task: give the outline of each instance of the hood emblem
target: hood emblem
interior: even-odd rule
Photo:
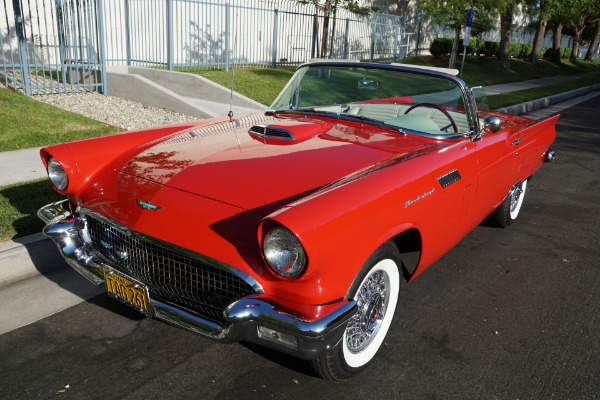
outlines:
[[[137,204],[143,208],[144,209],[155,210],[159,210],[163,208],[159,206],[151,204],[150,202],[146,202],[139,199],[137,199]]]

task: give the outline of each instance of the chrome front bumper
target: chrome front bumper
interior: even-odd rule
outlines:
[[[245,340],[281,351],[303,359],[315,359],[338,343],[341,338],[347,322],[356,313],[356,302],[343,300],[335,310],[315,321],[309,322],[276,309],[275,303],[270,303],[268,295],[262,294],[258,296],[249,296],[233,302],[226,309],[223,316],[228,323],[224,326],[205,319],[169,304],[150,298],[150,314],[155,318],[215,340],[229,343]],[[70,211],[65,210],[66,200],[44,206],[38,213],[38,217],[47,224],[43,232],[55,242],[63,257],[69,265],[93,283],[99,285],[105,282],[105,270],[111,266],[97,256],[89,245],[80,221],[73,217]]]

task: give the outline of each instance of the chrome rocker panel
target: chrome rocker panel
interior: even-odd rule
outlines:
[[[356,311],[356,302],[343,300],[334,311],[313,322],[308,322],[287,313],[278,311],[274,305],[270,303],[267,295],[261,294],[259,299],[257,294],[240,299],[230,304],[224,312],[224,317],[229,323],[223,326],[166,303],[150,299],[150,311],[152,317],[218,341],[229,343],[245,340],[278,350],[303,359],[315,359],[339,342],[346,324]],[[111,265],[96,255],[86,243],[84,223],[63,208],[65,201],[49,204],[38,211],[38,217],[46,223],[43,233],[54,241],[66,262],[83,276],[96,285],[105,283],[104,270]],[[265,339],[259,332],[259,326],[292,336],[296,339],[296,347]]]

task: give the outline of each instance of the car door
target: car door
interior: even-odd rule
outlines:
[[[476,220],[482,220],[501,203],[508,194],[513,185],[518,181],[518,172],[520,164],[519,149],[520,141],[519,132],[513,129],[503,128],[495,132],[486,132],[476,144],[479,169],[478,184],[476,197],[475,216]]]

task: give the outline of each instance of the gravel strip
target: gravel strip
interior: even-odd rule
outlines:
[[[103,123],[115,126],[125,130],[136,130],[151,127],[186,122],[201,119],[155,107],[148,106],[135,102],[111,96],[105,96],[95,92],[84,92],[55,95],[39,95],[33,96],[34,99],[68,111],[75,112]]]

